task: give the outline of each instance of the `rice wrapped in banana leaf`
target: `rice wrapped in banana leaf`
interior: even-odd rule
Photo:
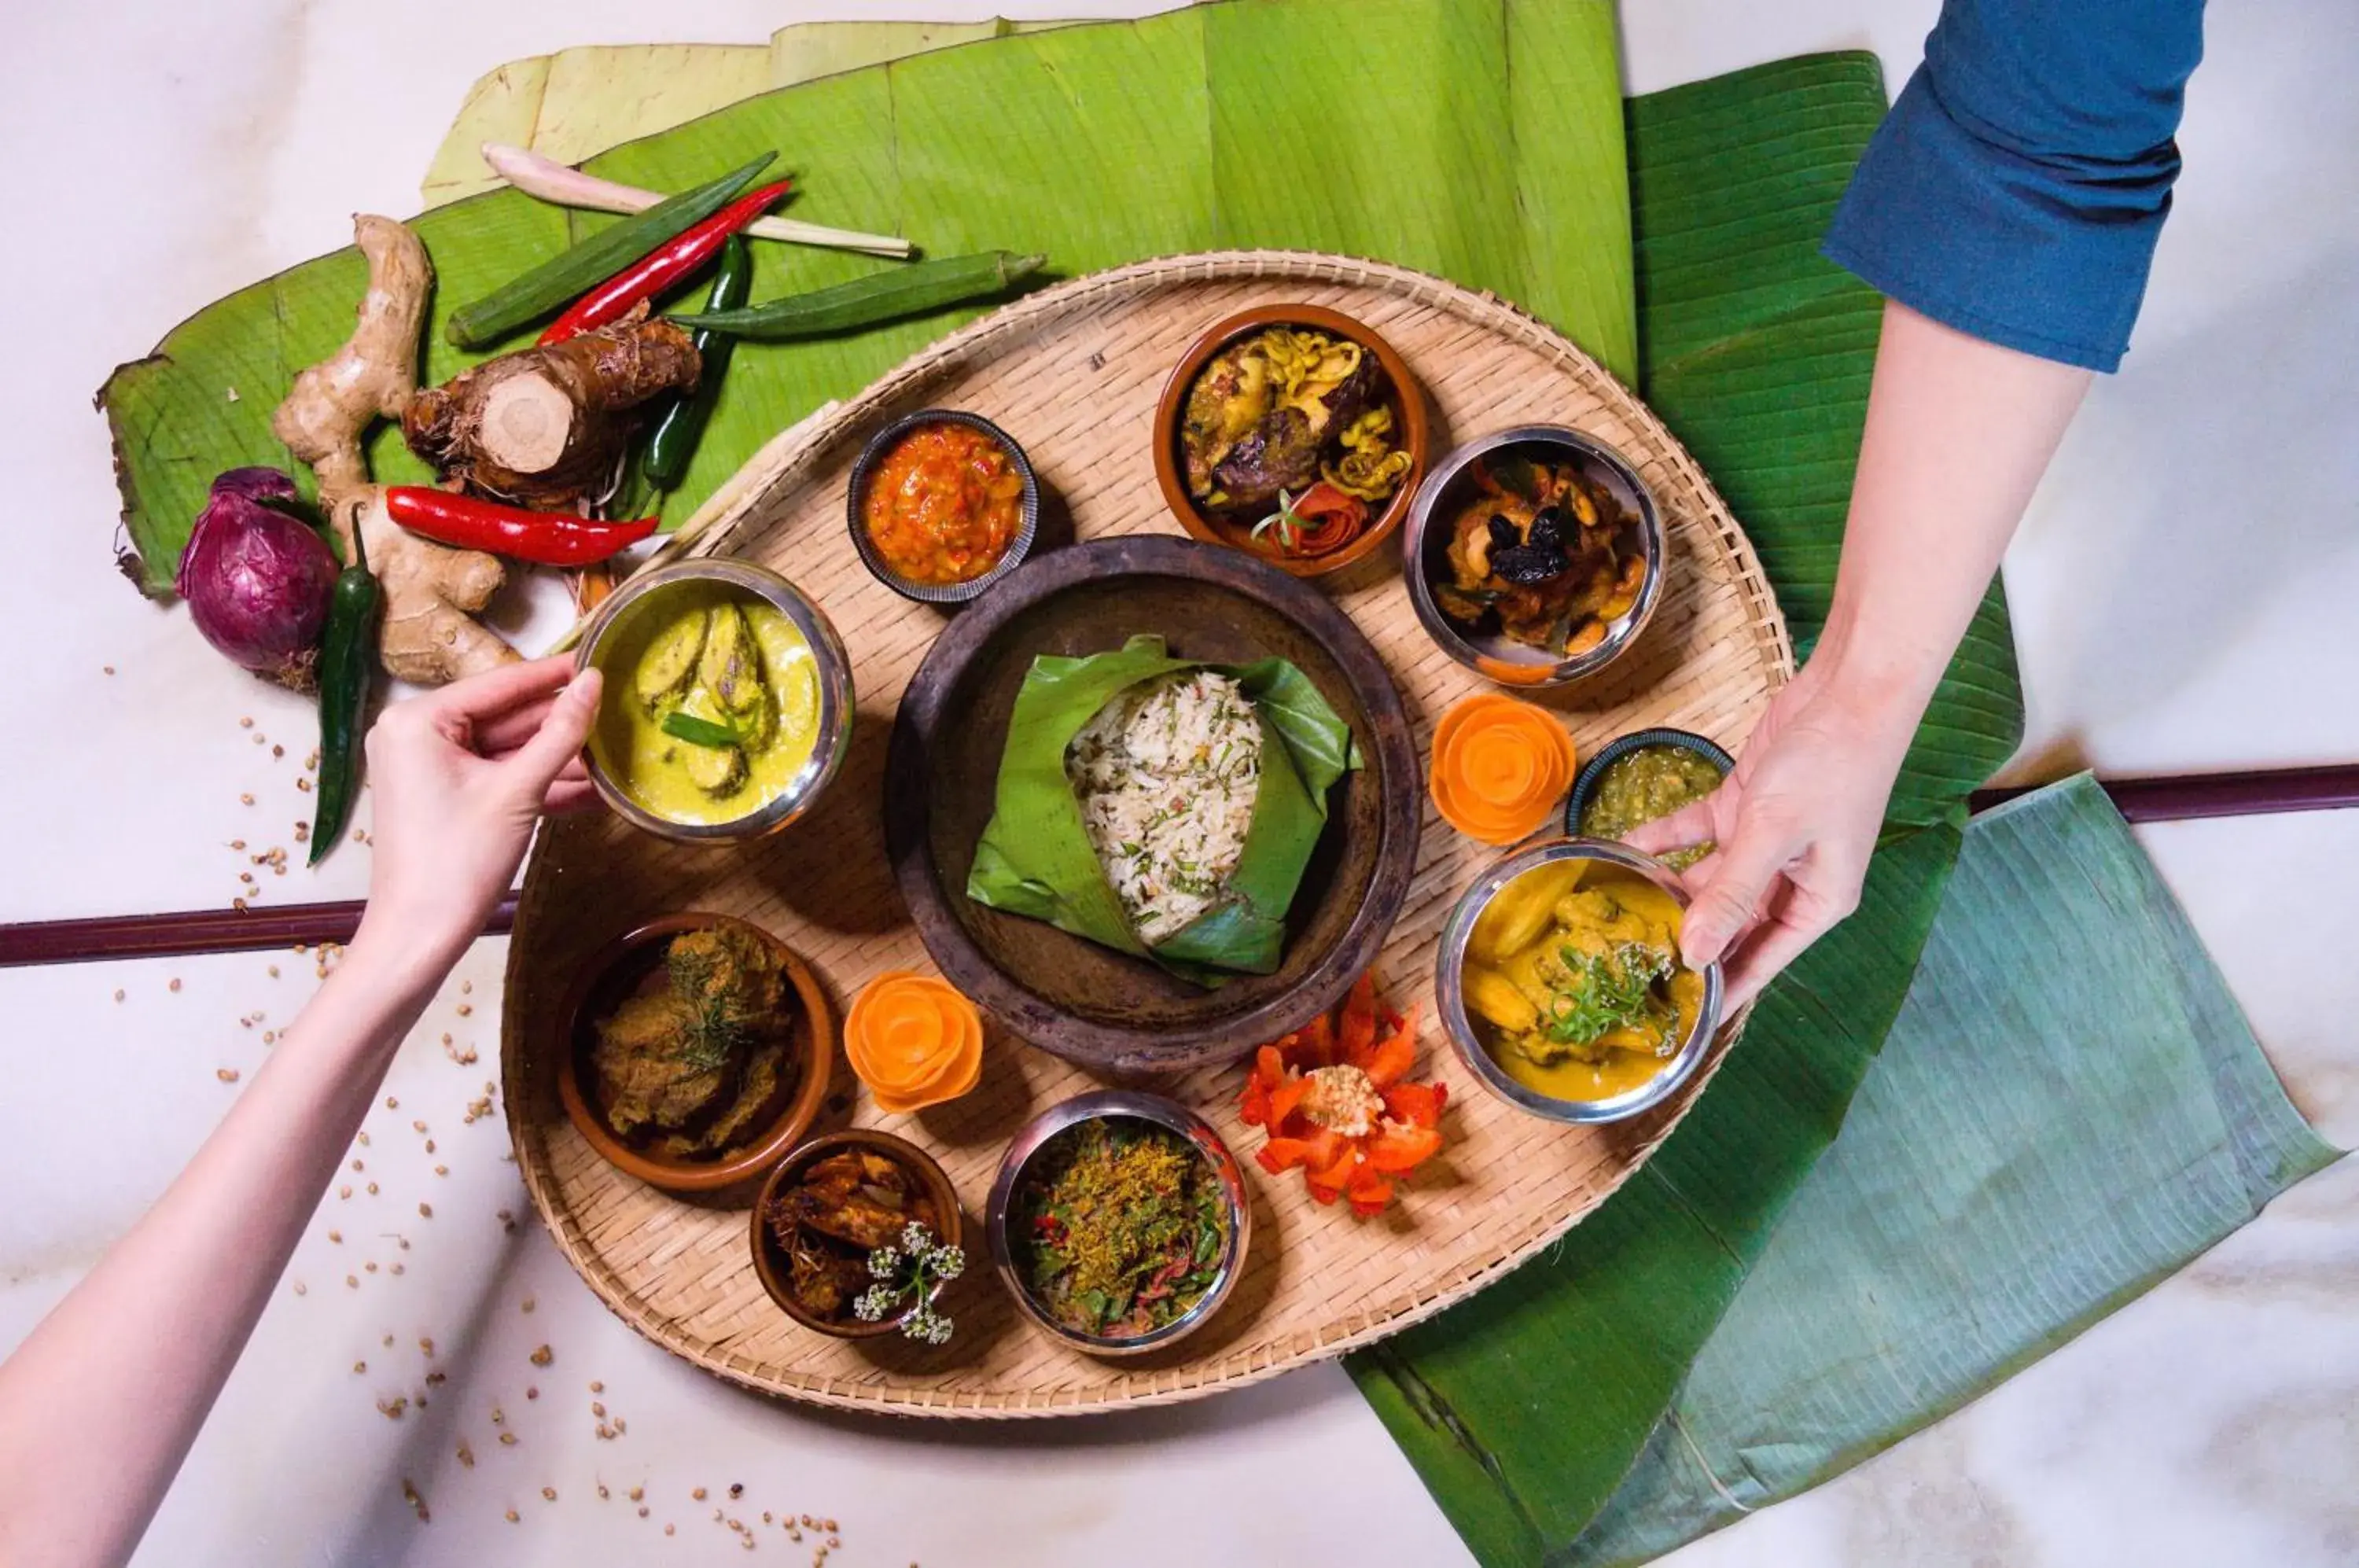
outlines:
[[[1161,637],[1142,635],[1117,650],[1082,658],[1037,658],[1016,699],[997,782],[995,812],[978,844],[966,891],[974,902],[1042,920],[1211,986],[1229,974],[1271,974],[1281,963],[1287,913],[1326,822],[1328,789],[1360,762],[1351,731],[1300,669],[1280,659],[1232,667],[1170,657]]]

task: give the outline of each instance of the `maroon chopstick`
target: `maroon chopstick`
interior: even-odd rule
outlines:
[[[2339,809],[2359,806],[2359,766],[2340,765],[2248,771],[2099,780],[2125,819],[2135,823]],[[2042,787],[2034,785],[1974,791],[1969,808],[1979,812]]]
[[[195,955],[350,942],[364,906],[354,900],[284,906],[270,909],[181,911],[138,916],[0,924],[0,967],[147,957]],[[2134,823],[2359,807],[2359,765],[2100,780],[2124,817]],[[2038,785],[1979,790],[1969,799],[1972,811],[1982,811],[2038,789]],[[511,892],[495,906],[484,930],[487,935],[506,933],[513,926],[517,899]]]
[[[360,899],[282,906],[272,909],[179,911],[148,915],[0,924],[0,967],[129,958],[196,955],[348,942],[356,931],[364,905]],[[502,934],[512,929],[516,907],[516,894],[508,893],[494,907],[484,934]]]

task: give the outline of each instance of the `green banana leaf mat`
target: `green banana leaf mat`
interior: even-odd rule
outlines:
[[[1854,1464],[2041,1355],[2245,1221],[2274,1192],[2333,1158],[2292,1112],[2201,944],[2100,790],[2075,780],[1965,824],[1964,796],[2014,749],[2022,712],[2004,599],[1995,583],[1908,759],[1858,917],[1810,952],[1762,999],[1743,1046],[1639,1177],[1549,1252],[1443,1316],[1352,1359],[1352,1372],[1479,1560],[1510,1564],[1638,1562]],[[1805,652],[1829,601],[1880,314],[1876,296],[1817,257],[1817,241],[1886,99],[1872,56],[1811,56],[1622,103],[1608,0],[1234,0],[1139,21],[1028,29],[838,24],[784,29],[766,46],[571,50],[504,67],[479,82],[426,184],[442,206],[417,222],[443,278],[434,317],[601,220],[477,188],[474,142],[508,139],[664,190],[777,147],[805,182],[794,215],[853,228],[900,227],[937,254],[996,245],[1046,249],[1067,274],[1178,250],[1259,244],[1345,251],[1426,268],[1524,303],[1636,384],[1704,464],[1749,530]],[[137,581],[160,596],[212,473],[241,463],[285,463],[266,418],[287,379],[342,339],[363,272],[349,250],[294,268],[205,310],[106,387]],[[692,506],[779,427],[869,380],[971,311],[810,344],[746,345],[673,514]],[[879,263],[763,245],[756,297],[854,277]],[[388,482],[422,472],[388,431],[371,453]],[[427,376],[440,380],[469,363],[430,331]]]

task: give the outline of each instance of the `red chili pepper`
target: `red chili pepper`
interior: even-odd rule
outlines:
[[[792,180],[780,180],[754,191],[654,250],[581,298],[544,331],[538,341],[543,345],[558,343],[623,318],[640,302],[662,293],[694,272],[717,254],[730,236],[754,221],[791,189]]]
[[[655,532],[658,519],[653,517],[621,522],[594,522],[566,514],[536,512],[423,486],[392,486],[384,491],[388,514],[400,525],[435,541],[461,549],[479,550],[554,567],[582,567],[603,561]]]

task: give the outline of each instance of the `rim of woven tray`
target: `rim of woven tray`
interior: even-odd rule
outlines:
[[[760,1392],[838,1409],[905,1415],[1004,1419],[1097,1413],[1201,1399],[1348,1353],[1411,1326],[1462,1301],[1571,1230],[1643,1166],[1708,1085],[1745,1029],[1749,1006],[1725,1025],[1704,1063],[1650,1136],[1571,1213],[1534,1220],[1487,1260],[1467,1262],[1423,1285],[1310,1331],[1195,1363],[1123,1374],[1114,1383],[1038,1395],[936,1390],[774,1371],[680,1328],[658,1312],[590,1246],[574,1212],[556,1202],[546,1138],[524,1119],[517,1083],[526,1040],[512,998],[526,944],[512,940],[504,992],[501,1073],[505,1113],[528,1195],[560,1251],[610,1311],[645,1338],[723,1379]],[[1108,299],[1153,292],[1177,284],[1281,281],[1375,286],[1493,331],[1609,389],[1617,413],[1653,442],[1687,503],[1680,513],[1710,527],[1730,559],[1775,691],[1796,671],[1790,636],[1756,550],[1699,464],[1638,396],[1563,334],[1495,295],[1387,263],[1316,252],[1250,249],[1165,256],[1087,275],[1035,292],[984,316],[916,354],[852,398],[824,407],[775,438],[715,492],[712,520],[687,554],[721,554],[738,539],[766,497],[806,478],[835,435],[978,348]],[[519,933],[548,898],[536,848],[515,923]]]

